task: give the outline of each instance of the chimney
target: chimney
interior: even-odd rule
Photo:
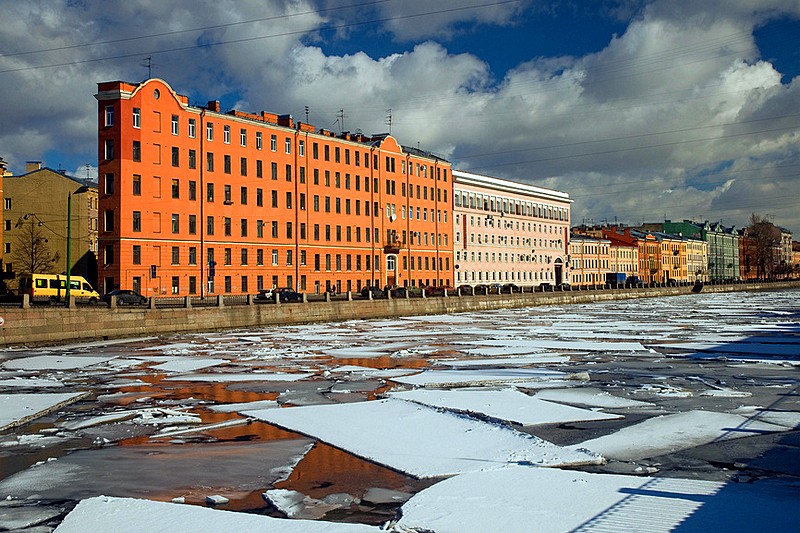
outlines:
[[[220,103],[217,99],[213,101],[208,101],[207,108],[208,110],[216,112],[221,112],[221,108]]]
[[[295,126],[293,126],[293,120],[292,115],[288,114],[283,114],[285,115],[280,115],[278,118],[278,125],[291,128]]]
[[[32,172],[38,170],[42,169],[42,162],[40,161],[27,161],[26,164],[26,173]]]

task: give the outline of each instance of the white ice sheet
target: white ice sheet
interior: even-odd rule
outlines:
[[[588,531],[617,532],[720,531],[735,532],[796,530],[796,510],[800,500],[796,487],[768,483],[750,484],[726,484],[708,481],[599,474],[554,469],[510,467],[505,469],[464,474],[442,481],[412,497],[402,508],[402,517],[397,524],[403,531],[430,530],[439,533],[474,533],[497,532],[510,533]]]
[[[524,426],[573,422],[620,419],[621,416],[567,406],[538,399],[515,390],[482,391],[468,390],[441,391],[420,389],[411,391],[388,393],[391,397],[457,412],[482,415],[495,419]]]
[[[257,373],[208,373],[188,374],[166,378],[166,380],[181,381],[216,382],[233,382],[256,381],[298,381],[315,375],[311,373]]]
[[[598,463],[602,459],[598,456],[581,451],[568,450],[533,436],[502,426],[482,422],[399,400],[389,399],[366,402],[247,411],[243,414],[313,437],[375,462],[420,478],[444,476],[520,463],[548,466]]]
[[[656,417],[621,429],[609,435],[593,439],[574,445],[575,449],[584,448],[599,453],[609,458],[631,461],[662,455],[714,442],[774,432],[789,431],[788,427],[762,422],[756,419],[732,414],[696,410]]]
[[[48,411],[60,405],[69,403],[85,394],[83,393],[45,393],[37,394],[16,394],[0,395],[0,429],[17,423],[27,417],[34,417],[40,413]]]
[[[496,384],[511,384],[520,382],[558,380],[563,379],[568,375],[564,372],[538,369],[479,369],[475,370],[432,370],[409,376],[390,378],[395,382],[413,386],[432,387],[439,387]]]
[[[651,407],[655,404],[616,396],[596,388],[586,387],[576,387],[567,389],[562,388],[548,389],[537,393],[536,397],[540,399],[573,405],[581,405],[585,406],[612,409],[644,407]]]
[[[267,531],[273,533],[379,533],[379,528],[360,524],[281,519],[246,513],[231,512],[196,506],[134,499],[101,496],[82,500],[56,529],[55,533],[70,533],[105,532],[124,533],[160,532],[177,533]]]
[[[42,355],[36,356],[9,360],[4,362],[3,366],[8,369],[21,370],[69,370],[89,367],[100,364],[114,359],[114,357],[94,356],[68,356]]]

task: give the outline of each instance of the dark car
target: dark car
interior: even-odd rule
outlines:
[[[147,302],[147,298],[144,296],[132,290],[116,289],[110,291],[103,296],[103,300],[108,304],[113,298],[117,304],[141,305]]]
[[[410,286],[408,287],[396,287],[391,290],[391,294],[393,298],[417,297],[421,296],[421,288],[414,286]]]
[[[255,296],[255,300],[261,301],[272,302],[274,301],[274,293],[275,295],[274,289],[261,289]]]
[[[457,287],[458,291],[459,290],[461,295],[474,295],[475,293],[475,289],[473,286],[466,284],[462,284]]]
[[[539,286],[539,290],[542,292],[552,292],[553,290],[553,285],[550,283],[541,283]]]
[[[280,302],[290,302],[294,301],[298,302],[302,301],[302,295],[291,288],[278,288],[273,290],[273,294],[277,294],[279,298]]]
[[[482,284],[478,284],[473,287],[473,294],[484,294],[482,295],[488,294],[489,288],[487,285]]]
[[[385,291],[377,286],[366,286],[361,289],[360,293],[363,298],[369,298],[370,293],[372,295],[372,299],[379,299],[385,297]]]
[[[425,292],[426,296],[444,296],[446,290],[448,295],[455,295],[456,291],[453,287],[449,286],[430,286],[425,288]]]
[[[508,283],[504,285],[503,284],[501,291],[501,292],[506,293],[520,293],[521,291],[520,287],[517,285],[513,283]]]

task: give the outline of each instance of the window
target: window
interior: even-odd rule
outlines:
[[[211,152],[207,152],[206,170],[210,172],[214,172],[214,154]]]
[[[223,142],[226,144],[230,144],[230,138],[231,134],[230,127],[229,125],[225,125],[223,128]]]
[[[247,176],[247,160],[245,157],[241,157],[240,160],[240,175],[243,176]]]
[[[191,215],[188,215],[188,230],[189,234],[193,235],[197,233],[197,216],[193,214],[189,214]]]
[[[113,126],[114,122],[114,107],[112,106],[106,106],[105,111],[105,125],[106,127]]]
[[[207,223],[206,234],[210,236],[214,236],[214,217],[212,216],[207,216]]]
[[[141,263],[141,246],[139,245],[133,245],[132,254],[132,260],[133,264],[138,265],[142,264]]]
[[[132,194],[136,196],[142,195],[141,194],[141,176],[139,175],[134,174],[132,178]]]
[[[224,173],[229,174],[231,173],[231,156],[226,154],[225,156],[224,154],[224,170],[223,168]]]
[[[271,207],[274,208],[278,208],[278,191],[276,190],[272,190],[271,193]]]
[[[288,191],[290,192],[286,192],[286,208],[288,209],[292,209],[292,192]]]
[[[290,154],[291,152],[291,139],[290,137],[286,137],[285,140],[285,152],[286,154]]]
[[[178,199],[179,197],[179,179],[172,179],[171,182],[171,195],[173,199]]]
[[[136,232],[140,232],[141,230],[141,212],[139,211],[133,211],[132,216],[132,231]]]
[[[285,177],[287,182],[291,182],[292,180],[292,168],[290,164],[285,165]]]
[[[242,248],[241,251],[241,265],[247,265],[248,263],[248,251],[246,248]]]
[[[246,129],[242,128],[241,130],[240,128],[240,144],[242,147],[246,147],[247,143],[247,133]]]
[[[206,194],[207,198],[207,202],[211,203],[214,202],[214,184],[212,183],[207,183],[207,189]]]
[[[224,217],[223,222],[224,220],[224,235],[227,236],[231,236],[232,230],[232,219],[229,217]]]
[[[293,264],[293,251],[290,249],[286,251],[286,265],[288,266],[292,266]]]
[[[305,155],[305,141],[303,140],[299,140],[298,153],[299,157],[304,157]]]
[[[278,167],[276,162],[272,162],[271,165],[271,177],[274,181],[278,179]]]
[[[106,139],[104,145],[104,156],[106,160],[110,160],[114,158],[114,139]]]
[[[171,163],[173,167],[178,167],[179,165],[179,148],[177,147],[172,147],[171,152]]]
[[[271,234],[273,238],[278,238],[278,222],[276,221],[272,221],[271,226]]]
[[[175,234],[179,233],[180,229],[179,228],[179,214],[172,214],[171,219],[171,225],[172,233]]]
[[[287,239],[292,239],[293,237],[293,229],[292,222],[286,222],[286,235]]]
[[[179,283],[179,276],[172,276],[171,279],[171,290],[173,295],[175,295],[179,294],[180,290]]]
[[[209,122],[206,125],[206,137],[207,141],[213,141],[214,131],[213,123]]]
[[[256,193],[256,205],[259,207],[263,207],[263,189],[259,188],[257,188]]]
[[[114,173],[106,173],[104,181],[104,193],[109,195],[114,193]]]
[[[224,251],[224,264],[227,265],[231,265],[232,263],[232,249],[230,248],[225,248]]]
[[[171,264],[175,265],[179,265],[179,260],[180,250],[178,246],[173,246],[171,249]]]
[[[141,125],[140,122],[141,113],[140,108],[133,108],[132,113],[132,123],[133,127],[139,129]]]
[[[262,132],[256,132],[256,149],[261,151],[262,147]]]
[[[110,244],[105,246],[104,251],[104,264],[109,265],[114,263],[114,246]]]
[[[188,137],[191,138],[195,138],[196,136],[196,119],[192,118],[188,119]]]
[[[279,255],[278,254],[278,250],[272,250],[272,264],[273,266],[277,266],[278,264]]]
[[[244,205],[248,204],[247,203],[247,199],[248,193],[247,187],[241,187],[240,190],[240,203]]]
[[[263,176],[263,165],[261,160],[256,160],[256,177],[258,178],[262,178]]]
[[[276,152],[277,150],[277,136],[275,135],[271,135],[270,141],[271,145],[271,151]]]
[[[196,167],[196,151],[193,149],[189,149],[188,154],[188,168],[191,169],[195,169]]]
[[[247,237],[248,232],[247,225],[247,219],[242,218],[241,220],[240,218],[240,224],[241,236],[243,237]]]
[[[171,115],[171,131],[172,135],[178,135],[179,133],[179,119],[178,115]]]

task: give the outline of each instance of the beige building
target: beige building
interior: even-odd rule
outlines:
[[[29,162],[26,166],[26,173],[18,176],[6,176],[3,182],[3,263],[6,276],[21,274],[31,262],[15,263],[15,250],[30,248],[30,243],[25,241],[34,235],[43,240],[46,251],[59,256],[49,270],[53,273],[67,273],[67,235],[70,228],[70,274],[83,276],[96,287],[97,269],[96,255],[97,247],[97,217],[98,195],[97,188],[60,172],[47,168],[43,168],[39,162]],[[71,223],[68,225],[68,205],[71,201]],[[10,279],[9,286],[14,284]],[[19,261],[19,251],[16,256]]]
[[[607,239],[585,235],[572,234],[570,238],[570,263],[572,268],[571,275],[572,285],[579,286],[601,285],[606,283],[607,274],[612,273],[611,264],[611,241]]]
[[[511,283],[521,286],[537,286],[543,283],[555,285],[569,282],[568,250],[571,201],[567,193],[487,176],[453,170],[453,230],[455,253],[455,269],[454,276],[456,285],[502,284]]]

